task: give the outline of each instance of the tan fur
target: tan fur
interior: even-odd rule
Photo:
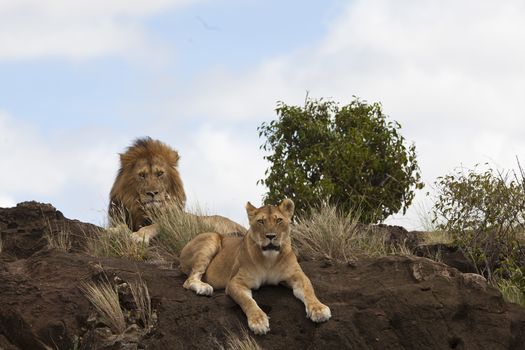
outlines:
[[[186,200],[182,182],[177,168],[179,159],[179,154],[167,145],[159,141],[148,137],[136,140],[124,153],[120,154],[120,168],[110,193],[110,201],[109,212],[110,218],[117,219],[123,217],[131,230],[135,231],[152,223],[145,211],[163,205],[167,202],[173,202],[183,208]]]
[[[252,297],[251,290],[266,284],[284,283],[293,289],[293,294],[305,304],[307,316],[315,322],[323,322],[331,317],[330,309],[317,299],[310,281],[301,268],[291,246],[290,227],[294,206],[292,200],[286,199],[277,206],[266,206],[256,208],[248,202],[246,208],[251,228],[245,236],[228,235],[213,233],[204,233],[197,236],[184,247],[180,254],[181,269],[188,277],[183,286],[201,295],[211,295],[214,289],[226,288],[226,293],[239,304],[246,315],[250,329],[257,334],[266,334],[269,330],[268,316],[263,312]],[[278,251],[268,248],[279,247]]]

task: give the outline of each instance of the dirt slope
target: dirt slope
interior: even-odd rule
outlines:
[[[199,297],[181,288],[184,278],[177,268],[117,259],[98,258],[82,253],[82,238],[85,232],[93,232],[93,226],[66,219],[51,206],[32,202],[20,204],[16,208],[0,209],[0,231],[3,247],[0,257],[0,349],[101,348],[110,349],[212,349],[225,342],[225,329],[239,332],[240,327],[246,327],[246,319],[239,307],[222,291],[217,291],[213,297]],[[303,269],[310,276],[320,299],[332,309],[333,319],[319,326],[307,320],[303,304],[285,287],[264,287],[254,293],[255,300],[271,316],[269,335],[254,337],[264,349],[525,349],[525,308],[505,303],[498,291],[486,285],[485,281],[476,275],[459,273],[456,269],[423,258],[391,256],[379,259],[358,261],[355,265],[331,265],[324,262],[302,262]],[[153,332],[139,337],[130,334],[113,337],[99,322],[93,321],[93,310],[79,288],[80,282],[105,278],[110,280],[135,281],[139,274],[148,286],[158,320]],[[47,249],[42,236],[48,224],[68,227],[77,238],[70,253]]]

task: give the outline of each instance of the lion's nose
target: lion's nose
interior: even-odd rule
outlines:
[[[157,191],[147,191],[146,194],[150,196],[151,196],[152,200],[159,192]]]
[[[266,237],[271,240],[277,236],[274,234],[266,234]]]

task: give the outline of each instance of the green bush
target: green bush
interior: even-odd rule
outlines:
[[[266,178],[258,181],[268,187],[264,202],[273,203],[285,197],[293,199],[299,212],[307,212],[308,207],[317,205],[328,198],[330,202],[345,211],[358,210],[361,214],[361,220],[368,223],[382,220],[402,210],[403,214],[414,198],[414,189],[423,187],[420,176],[414,145],[406,146],[404,137],[399,133],[400,125],[396,122],[388,121],[379,103],[368,104],[356,98],[350,104],[342,107],[332,101],[307,99],[304,107],[287,105],[279,101],[276,111],[279,119],[261,125],[258,129],[260,137],[267,139],[261,147],[270,154],[265,157],[272,165],[265,171]]]
[[[437,182],[438,198],[433,210],[433,219],[438,225],[439,229],[449,232],[453,238],[454,243],[458,246],[477,268],[479,273],[484,275],[493,283],[497,285],[508,285],[507,281],[525,292],[525,250],[519,238],[525,230],[525,177],[521,168],[519,173],[512,171],[497,171],[489,167],[482,171],[477,165],[474,169],[459,169],[454,173],[438,178]]]

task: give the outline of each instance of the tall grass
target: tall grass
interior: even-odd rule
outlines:
[[[120,305],[118,292],[115,287],[108,282],[102,282],[97,284],[92,282],[83,282],[80,288],[99,314],[104,324],[111,328],[114,333],[119,334],[123,333],[126,328],[126,323],[124,315]]]
[[[66,224],[61,224],[60,227],[53,227],[50,221],[46,219],[47,226],[44,232],[44,237],[46,240],[49,247],[62,251],[67,252],[72,248],[71,232],[69,228]]]
[[[169,205],[164,208],[151,213],[152,220],[158,227],[157,244],[165,251],[173,256],[178,256],[182,248],[193,238],[197,235],[204,232],[215,232],[215,227],[212,222],[203,217],[202,210],[197,207],[192,210],[195,214],[185,212],[175,205]]]
[[[98,256],[115,257],[124,257],[141,261],[155,259],[165,262],[167,258],[171,260],[178,257],[181,249],[193,238],[200,233],[209,232],[227,233],[239,231],[243,232],[247,231],[243,227],[223,217],[217,216],[207,216],[202,214],[202,210],[197,206],[193,207],[192,213],[181,210],[176,203],[167,203],[165,206],[148,211],[148,216],[154,225],[148,227],[156,232],[154,242],[137,241],[137,234],[134,235],[127,225],[124,212],[111,218],[107,228],[94,235],[86,235],[88,253]]]
[[[452,244],[454,240],[452,236],[449,232],[441,230],[434,230],[436,231],[432,231],[426,232],[421,234],[423,242],[428,245],[435,244]]]
[[[145,242],[139,242],[133,239],[132,232],[126,222],[126,216],[123,209],[118,214],[108,218],[109,222],[105,225],[106,228],[94,233],[86,234],[86,249],[89,254],[102,257],[124,257],[133,260],[144,261],[148,259],[150,254],[150,250]]]
[[[360,229],[358,221],[358,216],[351,213],[344,214],[339,211],[337,207],[325,204],[322,204],[320,207],[313,209],[308,217],[304,218],[297,218],[297,224],[293,231],[292,236],[301,255],[316,258],[324,258],[346,262],[353,259],[355,242],[352,242],[352,237],[357,236]]]
[[[150,250],[145,243],[135,241],[132,236],[132,232],[126,224],[121,223],[117,225],[106,229],[99,230],[98,234],[94,234],[86,238],[86,248],[87,252],[95,256],[108,257],[125,257],[133,260],[144,261],[148,259],[150,255]]]
[[[139,275],[139,280],[129,283],[129,285],[139,316],[139,318],[141,321],[146,334],[155,326],[156,320],[151,304],[151,300],[148,288],[146,284]]]
[[[517,284],[510,280],[503,279],[499,279],[495,285],[500,291],[503,297],[506,301],[518,304],[525,307],[525,291]]]
[[[312,209],[309,215],[305,217],[299,217],[292,233],[294,244],[302,256],[318,259],[327,259],[340,262],[349,262],[360,256],[382,256],[393,254],[412,255],[411,251],[404,243],[398,244],[389,244],[386,235],[371,229],[368,225],[359,224],[359,212],[342,213],[336,206],[324,203],[317,207]]]

